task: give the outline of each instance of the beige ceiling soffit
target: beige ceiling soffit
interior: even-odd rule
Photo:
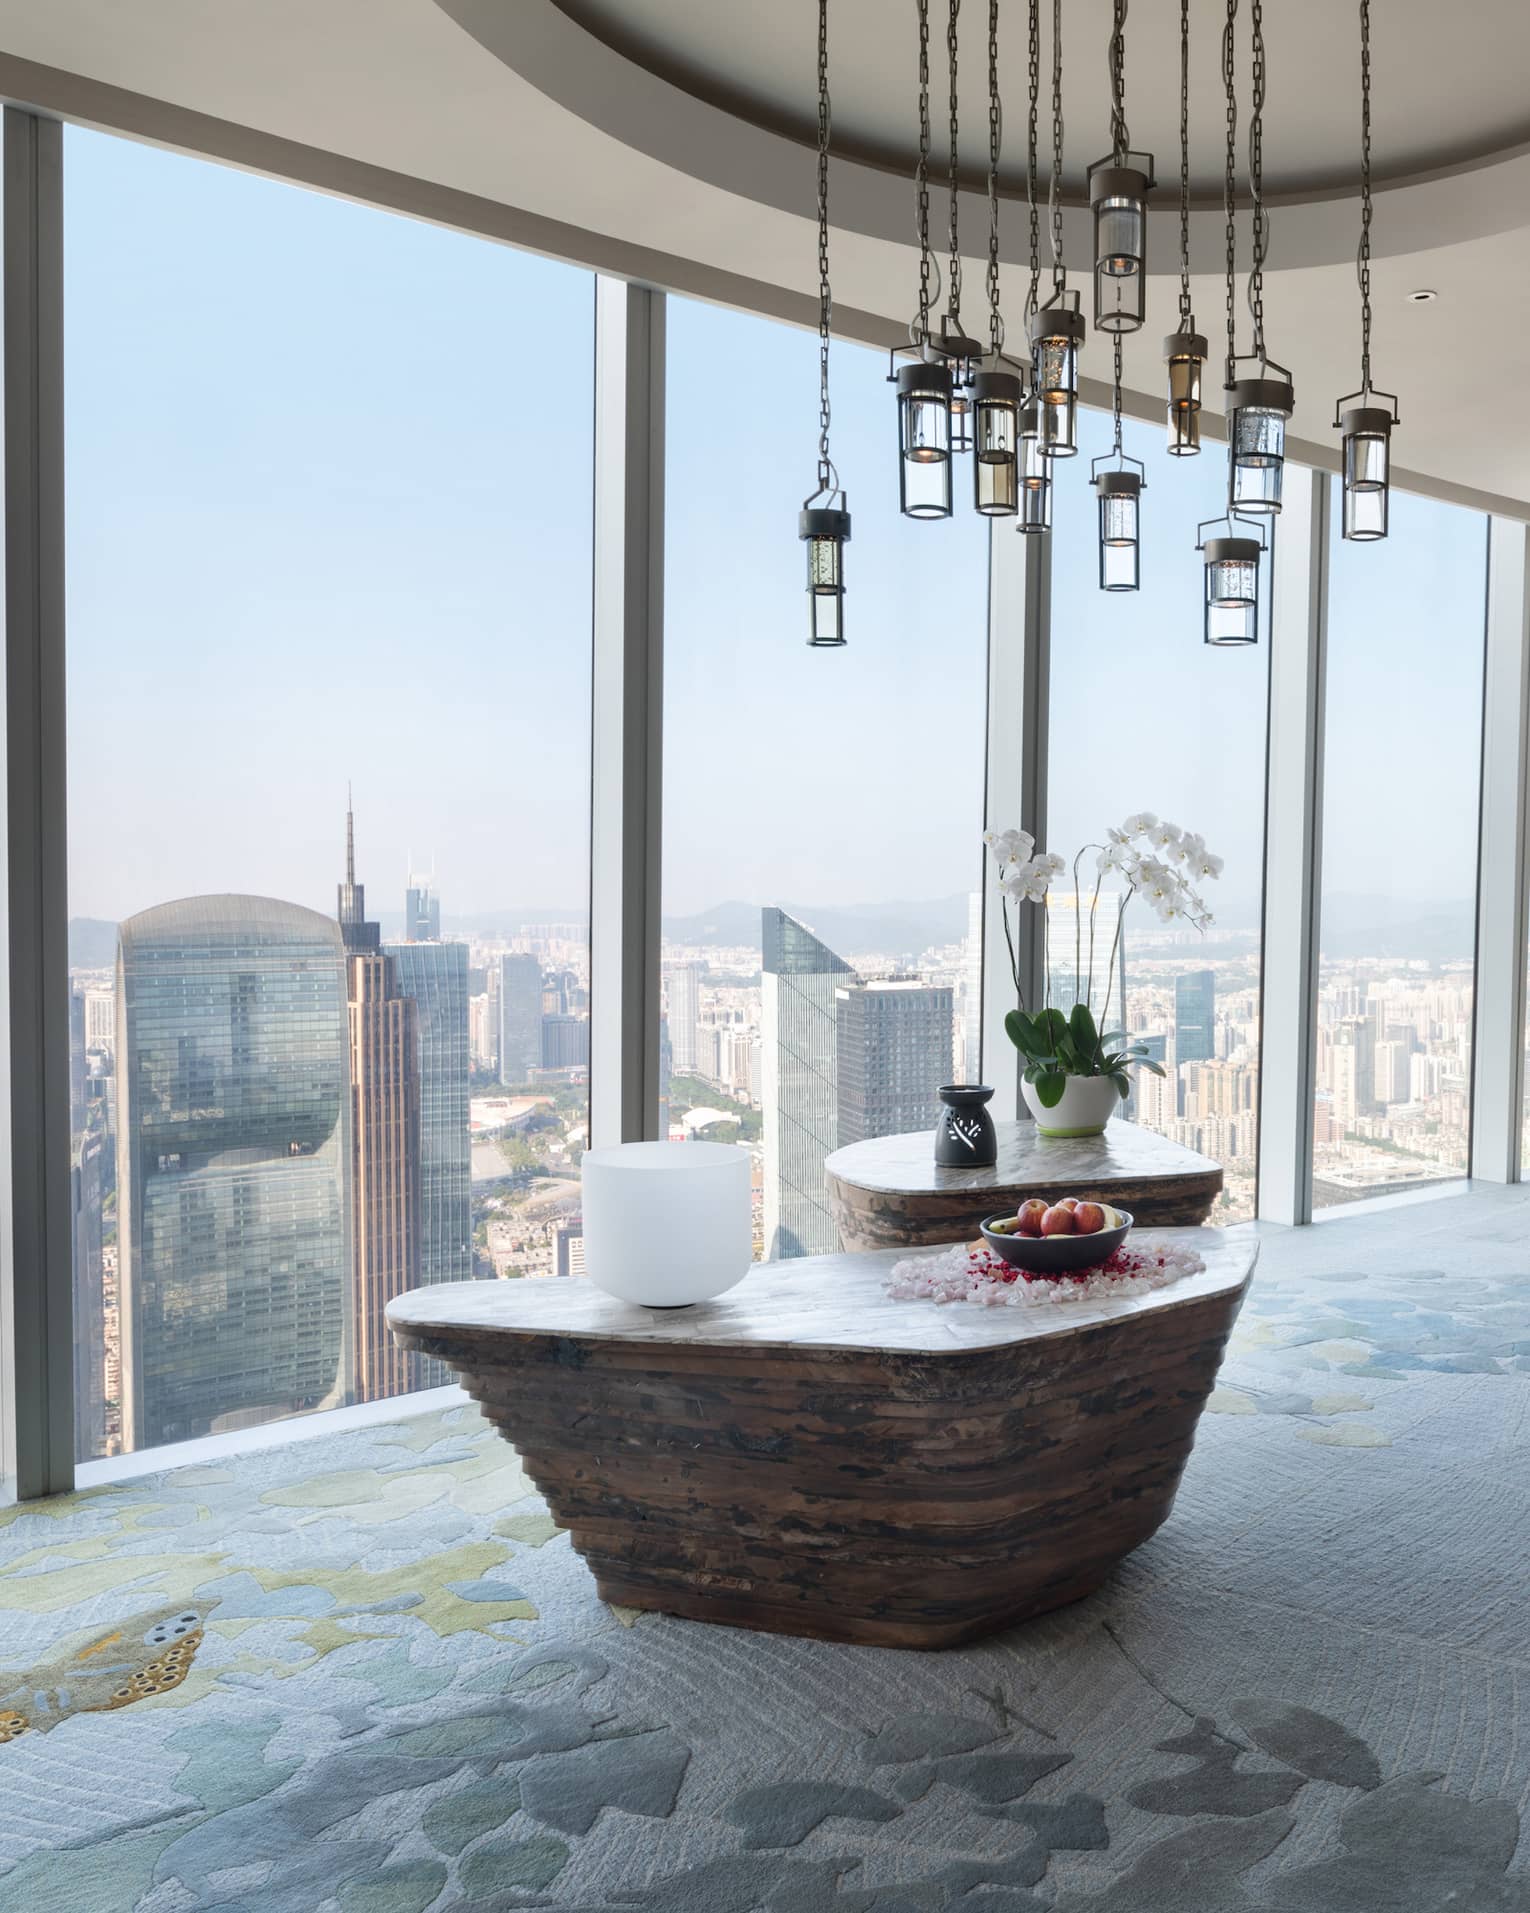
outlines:
[[[700,96],[617,51],[550,0],[433,0],[437,7],[494,58],[556,104],[630,149],[711,186],[780,211],[798,211],[813,204],[815,147]],[[1412,253],[1519,228],[1530,199],[1530,146],[1519,143],[1448,166],[1378,181],[1375,258]],[[1267,204],[1277,212],[1272,270],[1352,263],[1359,193],[1347,184],[1299,193],[1267,193]],[[834,190],[836,229],[894,243],[906,243],[910,224],[907,170],[836,154]],[[1191,208],[1190,251],[1192,272],[1211,271],[1225,254],[1224,216],[1219,195]],[[1092,262],[1092,222],[1087,204],[1070,201],[1063,208],[1063,257],[1070,267],[1081,270]],[[963,189],[963,219],[986,220],[984,192]],[[1014,221],[1009,239],[1001,239],[1001,259],[1020,265],[1019,224]]]
[[[518,209],[502,202],[334,153],[59,69],[0,53],[0,99],[14,105],[374,206],[635,282],[809,329],[818,325],[818,298]],[[1395,468],[1392,479],[1398,487],[1476,510],[1530,522],[1530,502]],[[835,303],[835,336],[881,350],[908,343],[907,321]],[[1288,455],[1325,471],[1338,470],[1338,449],[1326,444],[1288,438]],[[1126,389],[1122,407],[1128,416],[1154,424],[1162,421],[1162,398]],[[1083,403],[1109,410],[1108,384],[1086,377],[1079,382]],[[1222,419],[1208,411],[1203,414],[1203,433],[1212,440],[1225,437]]]

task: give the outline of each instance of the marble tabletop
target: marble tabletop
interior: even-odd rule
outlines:
[[[891,1300],[885,1288],[891,1269],[908,1251],[826,1255],[757,1265],[733,1291],[713,1301],[678,1310],[651,1310],[618,1301],[583,1279],[517,1279],[426,1286],[387,1304],[389,1324],[407,1331],[488,1338],[552,1337],[680,1346],[878,1350],[901,1354],[980,1351],[1180,1306],[1241,1289],[1258,1258],[1258,1241],[1251,1225],[1224,1229],[1134,1230],[1132,1246],[1147,1251],[1156,1240],[1192,1247],[1206,1261],[1204,1271],[1145,1294],[1066,1304],[1002,1307]]]
[[[997,1163],[984,1167],[938,1167],[933,1160],[933,1136],[929,1129],[853,1143],[830,1154],[824,1164],[827,1176],[871,1193],[916,1195],[1046,1184],[1063,1191],[1072,1185],[1215,1178],[1220,1184],[1221,1168],[1216,1162],[1137,1124],[1114,1118],[1100,1137],[1052,1138],[1041,1135],[1032,1121],[997,1123]]]

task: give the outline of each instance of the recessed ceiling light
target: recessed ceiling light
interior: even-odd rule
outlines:
[[[1436,300],[1439,296],[1437,290],[1424,288],[1410,291],[1406,296],[1409,303],[1427,303]]]

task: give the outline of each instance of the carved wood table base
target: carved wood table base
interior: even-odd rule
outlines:
[[[825,1167],[828,1195],[842,1248],[853,1251],[934,1245],[977,1237],[979,1223],[991,1214],[1014,1211],[1028,1197],[1099,1196],[1132,1213],[1140,1227],[1188,1226],[1206,1221],[1224,1180],[1218,1163],[1140,1126],[1116,1119],[1099,1138],[1044,1138],[1030,1121],[998,1123],[998,1160],[993,1166],[972,1169],[936,1167],[933,1158],[933,1135],[929,1130],[879,1138],[845,1147],[828,1156]]]
[[[512,1445],[609,1601],[704,1620],[838,1641],[919,1649],[957,1645],[1084,1596],[1166,1519],[1258,1251],[1250,1229],[1194,1231],[1206,1270],[1147,1296],[1022,1308],[889,1301],[884,1286],[896,1254],[818,1257],[757,1267],[729,1296],[685,1310],[651,1311],[618,1302],[579,1279],[452,1284],[418,1290],[389,1304],[388,1320],[402,1346],[448,1361]]]

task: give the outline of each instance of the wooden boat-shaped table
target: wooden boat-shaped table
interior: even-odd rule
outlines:
[[[428,1286],[390,1302],[387,1319],[402,1346],[449,1362],[520,1457],[608,1601],[697,1619],[861,1644],[932,1649],[965,1642],[1087,1595],[1166,1519],[1258,1253],[1252,1229],[1136,1231],[1133,1247],[1177,1240],[1203,1255],[1205,1270],[1145,1295],[1017,1308],[893,1301],[884,1291],[898,1252],[825,1256],[761,1265],[727,1296],[683,1310],[650,1310],[619,1302],[580,1279],[519,1280]]]

